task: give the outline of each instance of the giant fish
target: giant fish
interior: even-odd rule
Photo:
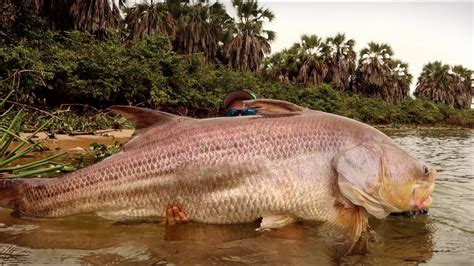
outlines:
[[[412,157],[387,136],[373,127],[341,116],[308,109],[288,102],[266,99],[245,101],[246,106],[257,110],[257,116],[202,119],[194,119],[148,109],[116,105],[110,109],[122,114],[135,124],[137,130],[121,152],[99,163],[60,177],[47,179],[0,179],[0,206],[12,209],[24,216],[56,217],[85,213],[96,213],[107,218],[124,219],[139,217],[163,217],[170,206],[179,206],[186,211],[190,221],[215,224],[248,223],[262,218],[261,228],[279,227],[298,220],[321,221],[348,233],[355,242],[367,226],[367,219],[370,215],[380,219],[393,212],[414,211],[430,206],[432,200],[430,196],[434,189],[435,170]]]

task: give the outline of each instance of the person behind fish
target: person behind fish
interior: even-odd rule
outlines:
[[[255,93],[248,89],[240,91],[235,91],[230,93],[224,98],[223,103],[223,107],[225,111],[225,115],[228,117],[239,116],[243,116],[256,115],[256,110],[252,108],[246,108],[244,102],[245,101],[258,99]]]
[[[245,90],[231,92],[225,96],[222,106],[225,112],[225,116],[230,117],[245,116],[256,115],[256,110],[253,108],[246,108],[244,102],[245,101],[258,99],[255,93],[248,89],[243,89]],[[169,207],[166,211],[166,218],[165,223],[169,225],[173,225],[176,223],[185,223],[189,221],[186,213],[177,205],[174,205]]]

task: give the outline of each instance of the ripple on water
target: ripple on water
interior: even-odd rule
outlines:
[[[422,137],[415,133],[395,136],[395,141],[416,157],[425,161],[435,167],[438,173],[435,190],[433,194],[434,204],[430,214],[435,229],[434,234],[434,262],[444,263],[449,256],[456,255],[457,262],[466,262],[473,259],[474,218],[474,196],[473,192],[474,186],[474,134],[472,130],[460,133],[447,132],[436,137],[431,137],[424,133]]]

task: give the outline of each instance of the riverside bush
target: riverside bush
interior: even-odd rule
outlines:
[[[118,33],[110,32],[100,40],[89,34],[75,31],[67,32],[55,32],[45,31],[40,21],[34,21],[24,28],[22,35],[10,36],[8,28],[0,27],[0,36],[5,36],[0,42],[0,92],[3,96],[11,90],[11,83],[9,79],[15,70],[28,69],[36,71],[42,75],[22,75],[13,101],[53,110],[63,104],[84,104],[103,109],[115,104],[128,104],[156,108],[181,115],[196,117],[210,117],[222,114],[220,107],[223,98],[228,92],[248,88],[252,89],[261,97],[285,100],[313,109],[338,114],[371,124],[449,125],[468,127],[474,127],[474,116],[472,110],[457,110],[449,106],[409,98],[396,105],[374,98],[369,98],[334,90],[329,84],[321,84],[320,86],[304,87],[262,80],[258,75],[231,70],[221,64],[208,64],[201,54],[183,56],[170,51],[167,39],[159,36],[149,37],[140,40],[124,41]],[[76,129],[70,128],[66,131],[71,131]],[[74,124],[71,120],[68,125]]]

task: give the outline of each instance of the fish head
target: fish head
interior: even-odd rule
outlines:
[[[334,159],[333,164],[338,174],[337,182],[342,195],[356,205],[362,206],[371,214],[380,219],[394,212],[414,211],[431,206],[432,200],[431,195],[434,189],[434,182],[436,171],[432,168],[414,158],[394,143],[365,143],[339,153]]]

